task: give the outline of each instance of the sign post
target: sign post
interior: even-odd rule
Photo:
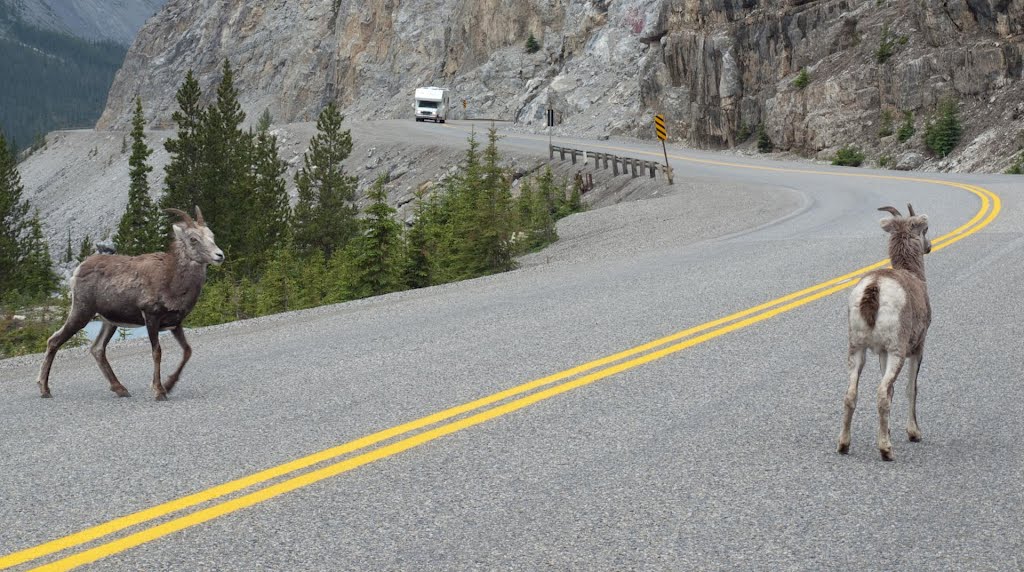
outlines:
[[[548,129],[549,139],[549,159],[553,159],[552,131],[552,129],[555,123],[555,113],[554,109],[550,108],[546,112],[546,124]]]
[[[665,126],[665,120],[663,114],[656,114],[654,117],[654,121],[657,137],[661,140],[663,148],[663,152],[665,160],[665,170],[666,176],[670,185],[673,184],[673,173],[668,161],[665,141],[667,138],[667,130]]]

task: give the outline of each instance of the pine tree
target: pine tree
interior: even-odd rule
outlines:
[[[189,212],[199,203],[202,176],[200,170],[203,154],[200,132],[204,119],[204,111],[200,103],[201,91],[192,70],[189,70],[183,83],[175,96],[180,109],[171,115],[177,126],[177,137],[165,141],[165,148],[171,155],[171,161],[165,168],[165,191],[160,202],[162,208],[176,208]]]
[[[236,257],[243,259],[242,270],[257,276],[273,251],[284,245],[290,237],[290,208],[284,175],[288,166],[279,157],[277,137],[269,132],[270,120],[269,113],[265,112],[261,118],[252,141],[253,145],[250,162],[249,180],[247,184],[248,198],[237,206],[246,212],[245,222],[246,233],[242,242],[237,245]]]
[[[37,298],[48,296],[56,289],[58,279],[52,268],[52,261],[37,213],[29,215],[30,204],[22,198],[23,189],[15,158],[2,131],[0,131],[0,270],[0,300],[17,292],[22,296]]]
[[[83,237],[83,238],[80,244],[78,254],[76,258],[77,262],[80,263],[93,254],[95,247],[88,234]]]
[[[387,203],[387,195],[385,189],[386,178],[382,176],[377,179],[368,193],[368,197],[372,202],[366,210],[367,217],[363,220],[364,232],[351,240],[345,251],[348,262],[343,280],[343,286],[347,298],[356,299],[396,291],[403,289],[402,278],[402,260],[403,250],[401,226],[394,218],[396,210]]]
[[[68,228],[67,235],[66,247],[63,259],[61,260],[65,263],[70,263],[74,259],[74,255],[71,237],[71,230],[72,229]]]
[[[299,251],[307,255],[319,250],[329,261],[335,252],[343,248],[356,232],[356,209],[354,202],[357,183],[357,177],[346,175],[341,162],[348,157],[352,148],[351,132],[341,129],[343,117],[332,101],[320,114],[317,123],[317,134],[311,139],[309,149],[304,155],[304,165],[296,177],[298,198],[293,217],[293,229],[295,244]]]
[[[763,124],[758,126],[757,133],[757,148],[760,153],[768,153],[773,151],[774,145],[767,132]]]
[[[945,157],[958,145],[962,130],[957,114],[957,103],[953,100],[946,99],[939,106],[937,117],[926,126],[924,138],[926,146],[939,157]]]
[[[406,235],[406,247],[405,266],[403,272],[405,285],[410,288],[420,288],[428,286],[432,283],[431,260],[432,247],[430,240],[431,231],[428,227],[432,220],[428,208],[429,203],[423,193],[418,193],[414,220]]]
[[[488,132],[488,145],[484,148],[482,169],[483,177],[483,187],[477,201],[477,223],[480,239],[478,247],[485,273],[505,272],[515,267],[510,244],[512,232],[513,213],[509,177],[499,164],[500,158],[497,147],[498,136],[496,128],[492,125]]]
[[[535,53],[540,50],[541,47],[539,43],[532,32],[528,36],[525,46],[526,52],[531,54]]]
[[[222,67],[222,76],[217,88],[217,100],[204,111],[200,134],[202,154],[199,172],[202,178],[198,200],[206,220],[216,225],[218,243],[230,261],[240,251],[246,250],[244,244],[251,211],[247,185],[253,145],[251,135],[241,129],[245,116],[238,99],[238,92],[234,85],[234,74],[229,62],[225,60]]]
[[[166,241],[166,227],[162,215],[149,195],[148,173],[153,169],[146,161],[152,153],[145,140],[141,99],[137,97],[132,122],[131,138],[132,142],[132,151],[129,161],[129,170],[130,182],[126,210],[121,219],[113,242],[119,254],[134,255],[162,250]]]

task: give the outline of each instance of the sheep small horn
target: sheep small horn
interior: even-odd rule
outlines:
[[[195,208],[196,218],[196,222],[200,225],[205,226],[205,222],[201,211],[198,205],[196,205]]]
[[[879,211],[889,212],[895,217],[902,217],[901,213],[894,207],[890,206],[887,206],[878,208]]]
[[[909,216],[916,216],[916,215],[912,206],[910,203],[907,203],[907,207],[909,212]]]
[[[178,217],[189,225],[191,226],[195,226],[195,222],[190,215],[184,211],[178,209],[172,208],[167,208],[163,210],[167,213]]]

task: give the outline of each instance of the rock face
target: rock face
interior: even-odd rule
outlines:
[[[105,40],[128,46],[147,19],[157,13],[166,0],[0,0],[16,9],[26,21],[38,27],[66,33],[74,36],[93,41]]]
[[[958,100],[965,140],[948,160],[924,162],[924,168],[969,170],[1002,169],[1011,159],[1024,123],[1022,72],[1024,65],[1024,0],[429,0],[282,0],[274,2],[225,2],[218,0],[170,0],[138,35],[113,86],[98,129],[126,126],[134,96],[140,94],[152,127],[169,127],[175,92],[188,69],[193,69],[209,96],[225,57],[233,64],[245,111],[251,119],[267,108],[279,123],[311,120],[333,98],[358,118],[409,116],[413,89],[426,84],[450,86],[459,116],[498,118],[542,126],[545,108],[555,107],[566,129],[582,135],[620,134],[653,137],[650,114],[665,113],[671,139],[714,149],[737,145],[752,128],[762,123],[778,148],[824,159],[846,144],[859,146],[871,156],[893,158],[922,149],[921,135],[940,98]],[[898,120],[912,111],[917,135],[906,143],[878,136],[885,112]],[[528,55],[523,48],[530,32],[542,43],[542,50]],[[803,90],[791,84],[803,67],[812,79]],[[971,146],[972,157],[962,156],[970,141],[984,135],[986,144]]]

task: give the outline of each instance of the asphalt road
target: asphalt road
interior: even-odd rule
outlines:
[[[742,233],[690,214],[685,200],[659,199],[666,223],[637,225],[636,233],[662,233],[681,223],[701,228],[706,240],[646,241],[651,246],[532,266],[498,276],[189,332],[196,353],[169,402],[154,402],[146,387],[151,370],[148,347],[133,341],[111,348],[111,363],[135,397],[117,400],[83,349],[59,353],[51,380],[54,400],[40,400],[34,383],[39,355],[0,362],[0,566],[101,570],[1024,570],[1024,431],[1022,370],[1024,226],[1020,178],[889,172],[770,161],[669,148],[678,178],[717,184],[715,212],[750,222]],[[846,375],[845,282],[827,285],[741,316],[733,315],[884,260],[886,236],[879,228],[877,206],[909,203],[929,215],[937,249],[926,260],[934,318],[920,379],[918,411],[924,442],[907,443],[902,379],[892,413],[896,462],[882,463],[874,445],[876,367],[866,367],[849,456],[835,454]],[[409,122],[388,127],[459,146],[464,124],[431,125]],[[546,137],[509,134],[501,145],[546,153]],[[585,144],[660,155],[660,145],[601,141]],[[786,207],[775,213],[755,204],[757,191]],[[180,355],[168,338],[165,361]]]

